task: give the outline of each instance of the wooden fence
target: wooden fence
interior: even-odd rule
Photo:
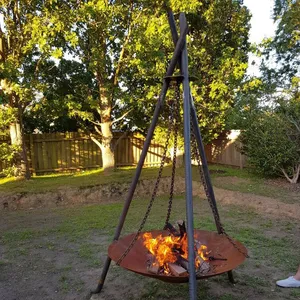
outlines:
[[[59,172],[102,167],[101,151],[93,141],[86,135],[82,133],[71,132],[69,133],[31,134],[26,136],[27,153],[31,170],[33,174],[40,174],[54,172]],[[240,154],[236,146],[238,143],[227,138],[222,138],[205,147],[208,162],[217,163],[241,167],[245,167],[245,157]],[[137,165],[145,139],[132,135],[122,139],[117,146],[115,153],[116,167]],[[163,146],[158,144],[153,143],[150,147],[145,162],[144,166],[154,166],[159,165],[163,151]],[[0,162],[0,172],[5,167],[4,162]],[[120,135],[116,134],[113,140],[119,139]],[[2,138],[0,142],[9,142]]]
[[[247,160],[246,156],[242,154],[239,150],[242,145],[237,139],[240,132],[239,130],[233,130],[229,132],[222,135],[217,139],[212,142],[212,143],[205,146],[205,150],[208,162],[215,163],[243,168],[247,165]]]
[[[89,136],[82,133],[72,132],[68,133],[31,134],[26,136],[27,153],[30,167],[32,173],[37,174],[68,171],[93,168],[98,168],[102,166],[101,149],[91,140]],[[129,136],[122,139],[118,144],[115,151],[116,167],[136,165],[140,156],[144,142],[144,140],[136,136]],[[147,154],[145,162],[145,166],[155,166],[159,164],[163,149],[161,145],[152,143]],[[119,139],[120,135],[118,134],[114,135],[115,142]],[[4,165],[3,161],[0,170]]]

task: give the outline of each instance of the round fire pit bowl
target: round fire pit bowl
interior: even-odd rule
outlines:
[[[244,261],[247,250],[240,242],[234,241],[236,248],[225,236],[212,232],[195,229],[194,234],[194,238],[202,244],[206,245],[208,251],[211,251],[209,255],[216,258],[220,257],[228,260],[217,260],[207,261],[210,265],[210,271],[203,275],[197,275],[197,279],[202,279],[222,274],[234,269]],[[147,271],[147,250],[143,243],[142,232],[133,247],[120,264],[121,267],[136,273],[161,280],[167,282],[179,283],[188,282],[189,276],[176,276],[160,274],[153,274]],[[113,261],[117,262],[130,244],[136,234],[133,233],[113,242],[109,247],[108,251],[108,255]],[[155,230],[150,232],[154,238],[161,234],[164,236],[168,236],[170,232],[163,230]]]

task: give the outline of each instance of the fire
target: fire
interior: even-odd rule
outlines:
[[[168,275],[170,272],[168,264],[178,262],[178,260],[182,259],[187,261],[188,257],[188,249],[187,236],[185,232],[182,237],[173,235],[164,236],[161,234],[154,238],[151,232],[147,232],[143,234],[143,242],[148,251],[153,255],[154,261],[151,262],[152,266],[158,266],[162,272]],[[196,268],[199,268],[202,262],[208,260],[207,256],[208,254],[206,245],[201,245],[197,240],[195,243],[195,264]]]
[[[144,240],[144,244],[148,250],[156,259],[159,266],[163,266],[166,262],[175,262],[177,259],[176,254],[173,250],[173,249],[180,248],[180,237],[170,236],[163,237],[161,233],[157,238],[153,238],[151,233],[149,232],[143,235]]]

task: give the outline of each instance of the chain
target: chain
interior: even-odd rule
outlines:
[[[234,247],[236,249],[242,254],[246,257],[249,257],[247,253],[246,253],[238,247],[234,241],[226,232],[220,220],[220,218],[215,205],[214,205],[209,192],[206,180],[204,176],[203,167],[202,167],[200,155],[199,150],[197,146],[194,130],[193,124],[191,124],[191,128],[192,128],[191,132],[192,142],[193,155],[196,159],[197,161],[197,165],[201,180],[207,198],[213,214],[216,223],[221,232],[228,240]]]
[[[173,112],[175,112],[175,116],[174,121],[175,119],[174,130],[174,148],[172,164],[172,171],[171,180],[170,193],[168,207],[165,225],[166,226],[170,219],[171,212],[172,210],[172,206],[174,194],[174,187],[176,168],[177,152],[178,132],[179,125],[180,119],[179,105],[180,97],[180,86],[179,82],[177,82],[175,88],[175,99],[173,103]]]
[[[152,195],[145,214],[143,219],[140,225],[138,230],[133,239],[125,251],[122,255],[117,261],[117,265],[121,265],[120,264],[130,251],[133,247],[139,237],[140,234],[143,229],[145,224],[147,220],[154,202],[157,192],[159,184],[161,179],[162,173],[166,158],[169,144],[172,127],[172,125],[174,118],[173,109],[173,105],[171,105],[170,112],[170,116],[168,128],[166,141],[164,150],[161,161],[157,179],[155,185]]]

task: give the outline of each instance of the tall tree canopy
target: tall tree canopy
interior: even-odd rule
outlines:
[[[145,1],[121,1],[88,0],[79,2],[70,10],[67,6],[61,15],[69,18],[60,22],[68,22],[68,35],[76,35],[77,45],[65,43],[65,49],[70,55],[78,60],[77,70],[64,68],[66,60],[55,66],[57,74],[61,74],[62,81],[73,87],[67,94],[60,82],[49,86],[44,103],[51,103],[58,99],[63,99],[70,116],[83,119],[93,133],[92,138],[102,150],[104,169],[114,167],[114,145],[112,139],[112,128],[135,127],[145,132],[151,118],[168,62],[172,55],[174,49],[168,23],[165,5],[161,2]],[[207,140],[213,138],[224,128],[226,111],[232,104],[235,90],[242,80],[247,67],[248,37],[250,14],[241,1],[234,0],[214,1],[174,1],[168,3],[175,15],[181,11],[186,12],[190,30],[188,41],[189,61],[191,73],[199,79],[193,83],[192,89],[202,129]],[[79,73],[85,78],[75,87],[74,83],[78,80]]]
[[[4,0],[0,2],[0,13],[3,19],[0,29],[0,69],[1,91],[1,108],[6,111],[6,115],[9,114],[11,121],[9,125],[12,145],[19,149],[16,153],[16,175],[25,175],[28,179],[30,175],[28,167],[24,138],[23,121],[23,113],[30,103],[35,100],[37,93],[42,91],[44,87],[39,80],[39,71],[44,61],[50,56],[60,57],[62,50],[54,45],[60,44],[60,40],[67,40],[71,43],[74,42],[73,35],[64,29],[65,22],[63,23],[61,19],[60,13],[64,6],[70,7],[67,2],[54,3],[57,1],[10,1]],[[2,126],[7,121],[2,119]]]

